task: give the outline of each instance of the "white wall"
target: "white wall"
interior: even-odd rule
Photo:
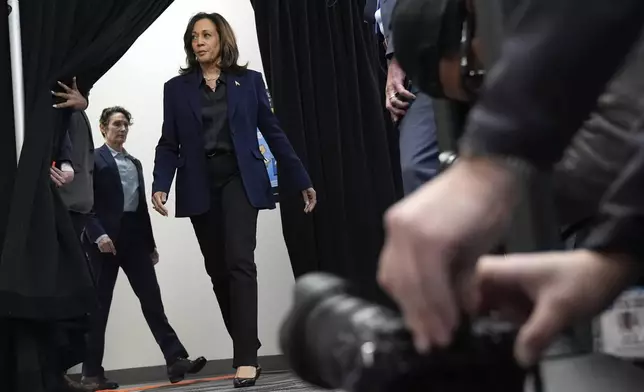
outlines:
[[[189,18],[197,12],[219,12],[227,18],[236,32],[243,62],[249,61],[252,69],[263,71],[255,28],[253,11],[249,1],[233,0],[176,0],[172,6],[145,32],[129,51],[95,86],[91,93],[91,100],[88,114],[93,125],[96,145],[103,144],[98,128],[98,119],[103,108],[115,105],[122,105],[132,112],[134,119],[126,147],[130,153],[142,161],[146,178],[147,196],[149,200],[155,146],[160,134],[162,119],[162,99],[163,83],[177,74],[178,69],[184,62],[182,37]],[[204,356],[211,359],[232,358],[232,345],[223,323],[190,222],[186,219],[163,218],[151,209],[152,221],[161,260],[156,269],[168,318],[192,356]],[[256,258],[259,277],[259,331],[263,346],[259,355],[273,355],[279,353],[277,338],[278,327],[291,302],[293,278],[282,234],[279,210],[260,212]],[[108,327],[104,365],[107,370],[158,365],[164,364],[163,358],[142,316],[138,301],[122,273],[117,284]],[[174,215],[174,190],[168,202],[170,216]]]

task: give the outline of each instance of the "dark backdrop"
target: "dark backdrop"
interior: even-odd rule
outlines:
[[[382,47],[376,38],[373,26],[364,22],[364,0],[318,1],[294,0],[251,0],[255,9],[258,36],[268,86],[273,98],[275,111],[290,141],[308,169],[318,193],[319,205],[313,216],[304,216],[301,195],[280,194],[283,233],[296,277],[311,271],[325,271],[340,275],[360,284],[366,295],[379,294],[375,280],[378,256],[383,240],[382,217],[384,212],[401,194],[397,139],[384,110],[384,77]]]
[[[51,357],[53,345],[59,344],[60,320],[80,319],[94,308],[93,288],[85,258],[65,207],[48,177],[52,156],[69,120],[70,111],[53,109],[51,90],[57,90],[56,80],[71,84],[72,76],[77,76],[80,90],[86,94],[94,83],[113,66],[134,42],[170,4],[173,0],[20,0],[23,50],[26,132],[20,165],[16,170],[12,100],[8,42],[7,9],[4,2],[0,6],[0,122],[0,232],[0,376],[2,389],[17,392],[52,391],[56,376],[60,379],[61,371],[55,367],[58,358]]]

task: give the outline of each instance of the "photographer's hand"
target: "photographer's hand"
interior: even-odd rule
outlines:
[[[524,322],[516,341],[515,352],[518,361],[526,367],[534,364],[543,352],[559,334],[578,320],[592,317],[602,310],[630,283],[635,281],[641,271],[637,262],[613,255],[606,255],[585,250],[578,250],[566,252],[556,252],[482,257],[477,265],[477,279],[480,286],[480,300],[479,309],[496,309],[514,321]]]
[[[514,176],[500,164],[484,159],[462,159],[445,172],[391,208],[385,216],[386,240],[381,256],[378,278],[383,288],[388,291],[401,307],[406,324],[414,336],[417,349],[425,353],[433,346],[447,346],[451,341],[452,335],[459,323],[460,306],[462,302],[461,288],[466,287],[473,275],[476,260],[498,243],[513,207]]]

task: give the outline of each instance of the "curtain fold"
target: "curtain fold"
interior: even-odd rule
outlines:
[[[25,84],[26,132],[21,161],[15,174],[13,192],[4,194],[7,218],[0,222],[6,229],[0,262],[0,315],[34,319],[65,318],[83,314],[91,299],[91,286],[83,253],[74,237],[74,232],[65,208],[56,191],[51,185],[48,172],[52,154],[69,121],[70,111],[52,109],[53,100],[50,91],[56,88],[57,79],[71,84],[72,76],[77,76],[80,91],[87,92],[96,81],[116,63],[135,41],[173,1],[167,0],[63,0],[52,1],[20,0]],[[15,144],[2,142],[3,155],[8,154]]]
[[[313,271],[331,272],[346,278],[359,285],[365,295],[382,296],[375,282],[378,256],[383,240],[382,216],[385,210],[401,196],[400,170],[397,149],[397,137],[384,111],[384,69],[379,58],[382,51],[371,26],[363,22],[364,1],[250,0],[254,7],[261,54],[269,88],[273,98],[275,111],[289,139],[311,175],[318,194],[319,204],[313,216],[303,215],[300,195],[280,194],[280,202],[284,235],[295,277]]]
[[[0,364],[5,364],[0,371],[4,385],[10,385],[11,391],[36,392],[55,390],[56,371],[53,350],[56,344],[57,321],[83,317],[95,307],[93,285],[86,260],[66,209],[49,177],[52,155],[67,127],[71,111],[53,109],[54,100],[50,91],[57,90],[56,81],[60,80],[69,85],[75,75],[81,92],[87,93],[95,82],[114,65],[139,37],[173,1],[167,0],[20,0],[24,70],[26,134],[20,164],[16,170],[13,116],[6,7],[0,7],[0,90],[3,104],[0,108],[0,116],[3,126],[0,131],[0,163],[3,169],[0,175],[0,305],[0,335],[9,335],[10,340],[0,339]]]

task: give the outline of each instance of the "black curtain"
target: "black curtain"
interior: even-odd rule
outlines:
[[[0,175],[0,237],[0,366],[0,379],[10,383],[9,390],[36,392],[47,389],[47,371],[41,365],[51,361],[44,347],[51,342],[51,322],[82,317],[95,306],[92,283],[84,256],[65,207],[48,177],[52,156],[69,120],[70,111],[54,110],[51,90],[58,90],[57,79],[70,84],[73,76],[77,76],[80,90],[86,94],[97,80],[114,65],[135,41],[170,4],[173,0],[20,0],[24,70],[26,133],[20,164],[16,170],[8,43],[7,6],[0,6],[0,90],[3,104],[0,108],[2,127],[0,133],[0,163],[3,169]]]
[[[314,271],[330,272],[349,279],[360,286],[364,295],[381,297],[375,281],[378,257],[383,241],[382,213],[401,196],[400,171],[397,149],[397,138],[384,111],[384,87],[385,75],[381,45],[376,38],[373,25],[364,22],[364,0],[323,1],[297,0],[251,0],[254,7],[260,47],[269,89],[273,98],[275,111],[290,141],[308,169],[318,193],[319,205],[312,217],[303,215],[301,195],[280,194],[283,231],[295,276]]]

